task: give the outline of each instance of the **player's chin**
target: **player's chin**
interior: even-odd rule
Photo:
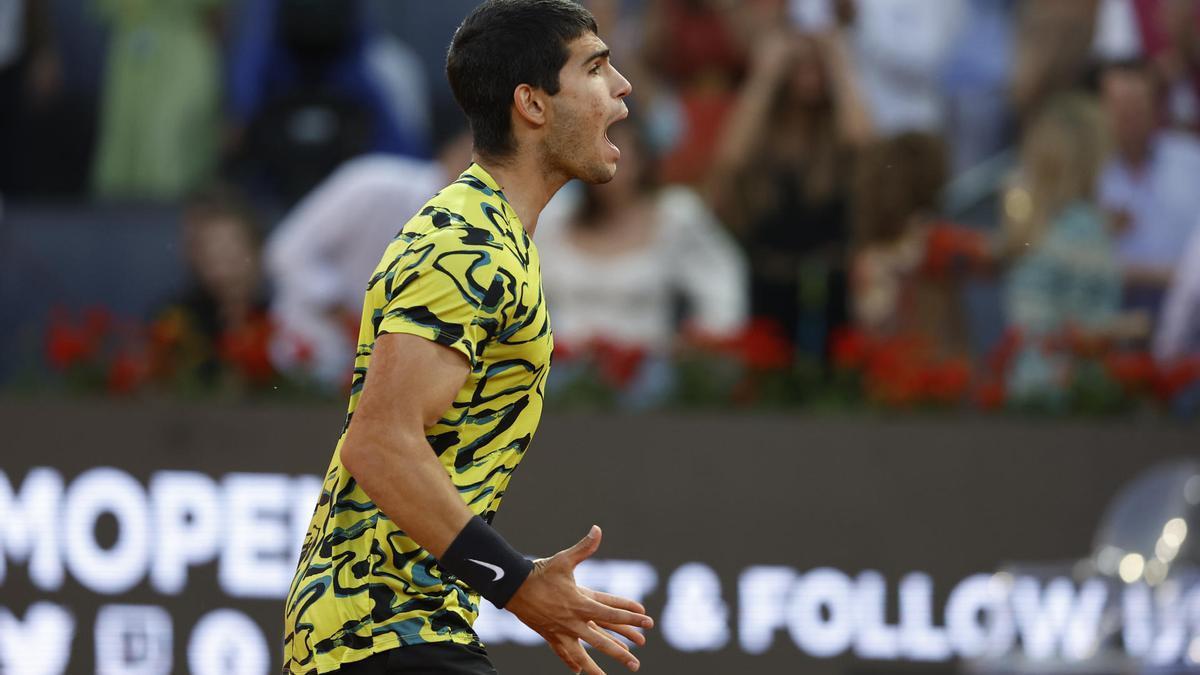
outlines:
[[[610,159],[601,159],[597,158],[595,161],[589,162],[583,170],[578,173],[577,177],[585,183],[594,184],[602,184],[610,182],[615,176],[617,171],[617,161]]]
[[[617,169],[617,162],[608,162],[600,164],[590,173],[591,177],[587,182],[595,184],[602,184],[610,182],[615,177]]]

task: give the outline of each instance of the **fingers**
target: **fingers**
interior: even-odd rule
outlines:
[[[570,563],[572,567],[576,566],[591,556],[598,550],[603,532],[594,524],[587,535],[575,545],[561,553]]]
[[[560,645],[550,642],[550,646],[555,653],[566,666],[573,672],[578,672],[578,666]]]
[[[600,628],[595,622],[588,622],[587,626],[581,631],[582,638],[597,649],[620,663],[632,671],[637,671],[640,665],[638,661],[626,647]]]
[[[654,623],[652,618],[644,614],[614,608],[593,600],[587,612],[588,618],[593,620],[612,624],[621,624],[644,628],[652,628]]]
[[[550,642],[550,646],[556,654],[570,670],[573,673],[579,673],[582,667],[571,654],[567,651],[563,645],[554,642]]]
[[[578,664],[573,667],[573,672],[585,675],[607,675],[587,653],[580,642],[576,639],[567,637],[562,645],[563,649],[570,661],[564,660],[570,666],[572,662]]]
[[[646,614],[646,609],[642,604],[630,599],[608,593],[588,589],[587,593],[595,600],[610,607],[621,609],[640,614]]]
[[[637,646],[644,646],[646,642],[646,638],[644,634],[637,629],[626,625],[603,622],[599,622],[598,625],[603,628],[619,635]]]

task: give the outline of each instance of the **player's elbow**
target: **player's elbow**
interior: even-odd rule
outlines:
[[[357,480],[379,469],[381,459],[379,455],[380,437],[378,425],[372,423],[369,407],[364,407],[358,412],[365,413],[361,415],[356,414],[353,418],[339,452],[341,465]]]
[[[340,450],[340,461],[345,470],[349,473],[357,480],[362,476],[369,474],[368,467],[372,462],[369,451],[365,450],[362,445],[349,442],[348,438]]]
[[[427,444],[422,433],[415,434],[393,429],[386,433],[376,433],[376,429],[368,429],[361,426],[356,430],[353,424],[340,451],[340,460],[342,465],[360,484],[369,483],[373,477],[387,474],[390,462],[404,462],[409,453],[418,451],[417,446],[422,443]]]

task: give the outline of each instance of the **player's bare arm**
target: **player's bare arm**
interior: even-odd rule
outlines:
[[[391,334],[378,337],[368,377],[341,451],[341,462],[380,509],[416,542],[440,560],[473,517],[428,442],[424,433],[450,408],[470,369],[460,353],[420,337],[404,334]],[[580,543],[551,557],[539,561],[505,607],[542,636],[572,671],[598,675],[604,674],[579,643],[581,639],[634,671],[640,664],[623,643],[613,638],[609,630],[641,646],[646,640],[637,629],[653,626],[643,606],[633,601],[577,586],[572,575],[574,568],[598,549],[601,533],[596,527]]]
[[[436,557],[440,557],[474,514],[467,508],[427,440],[424,432],[449,408],[470,370],[466,361],[459,353],[423,338],[403,333],[378,336],[369,374],[341,450],[342,463],[378,507],[418,543]]]

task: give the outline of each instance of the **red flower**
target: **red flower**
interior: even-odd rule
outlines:
[[[84,323],[84,329],[86,333],[92,340],[99,341],[109,332],[114,322],[114,318],[112,312],[107,308],[98,306],[94,306],[86,310],[83,317]]]
[[[1129,391],[1145,391],[1156,381],[1158,374],[1156,365],[1149,354],[1136,352],[1111,353],[1105,360],[1105,365],[1110,375]]]
[[[1163,400],[1170,400],[1183,391],[1200,382],[1200,357],[1189,357],[1160,368],[1154,386],[1157,396]]]
[[[878,402],[891,407],[907,407],[919,401],[921,392],[921,378],[915,369],[891,372],[886,378],[880,377],[873,377],[868,380],[867,387],[869,397]]]
[[[922,387],[920,368],[921,355],[919,341],[911,338],[889,337],[884,339],[876,339],[867,353],[864,374],[864,384],[868,397],[882,404],[894,406],[906,406],[918,401]]]
[[[174,348],[182,341],[186,331],[186,317],[182,311],[175,309],[165,313],[150,325],[150,340],[156,348],[167,350]]]
[[[180,309],[174,308],[165,312],[150,324],[147,332],[149,355],[148,353],[149,370],[154,378],[163,380],[170,379],[178,370],[189,328],[187,315]]]
[[[56,311],[52,317],[47,334],[46,345],[47,355],[50,362],[57,370],[64,371],[81,362],[88,360],[95,353],[98,343],[88,339],[87,333],[71,323],[61,311]]]
[[[972,368],[966,358],[937,359],[927,339],[920,336],[895,336],[874,339],[852,331],[842,331],[834,337],[833,358],[839,368],[862,371],[864,389],[869,398],[884,405],[903,407],[923,402],[951,404],[961,402],[968,392],[972,378]]]
[[[997,410],[1004,406],[1006,395],[1004,383],[996,380],[992,380],[984,383],[977,388],[974,393],[974,398],[977,405],[984,410]]]
[[[778,323],[771,319],[759,317],[750,320],[736,335],[717,337],[689,327],[685,332],[685,338],[691,346],[720,355],[735,359],[743,366],[755,370],[765,371],[787,369],[793,364],[793,348]]]
[[[924,373],[923,392],[928,398],[938,402],[947,403],[953,403],[961,400],[967,392],[971,378],[971,371],[969,363],[964,358],[948,360],[930,367]]]
[[[759,370],[778,370],[790,367],[793,359],[793,347],[784,335],[782,330],[775,321],[763,318],[756,318],[749,323],[735,340],[736,352],[743,364],[752,369]]]
[[[850,327],[836,329],[831,336],[831,352],[834,365],[840,369],[849,370],[860,368],[866,361],[870,353],[871,345],[867,336],[857,329]]]
[[[921,272],[927,276],[944,277],[963,265],[975,266],[986,260],[986,240],[982,233],[971,229],[946,223],[942,223],[932,227],[926,239],[926,247]]]
[[[120,352],[109,365],[106,380],[106,388],[109,393],[119,395],[131,393],[137,389],[144,380],[147,370],[140,361],[127,352]]]
[[[593,345],[592,352],[595,357],[600,375],[611,384],[620,388],[626,387],[634,378],[638,372],[646,355],[645,351],[638,347],[632,347],[598,339]]]
[[[222,334],[218,341],[218,354],[222,361],[231,366],[249,382],[256,385],[265,385],[275,377],[275,370],[270,360],[269,351],[273,327],[266,317],[261,315],[252,318],[239,328]]]

